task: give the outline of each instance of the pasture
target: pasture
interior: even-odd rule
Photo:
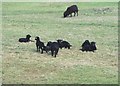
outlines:
[[[2,37],[3,59],[2,61],[3,65],[2,71],[3,77],[2,75],[4,85],[5,84],[58,84],[98,84],[118,84],[118,8],[117,3],[100,3],[94,2],[96,3],[72,2],[57,2],[53,3],[47,2],[34,3],[32,2],[28,3],[8,2],[4,2],[2,5]],[[36,52],[35,42],[25,43],[19,43],[18,40],[20,37],[24,37],[28,34],[31,34],[31,39],[34,40],[36,36],[40,36],[41,40],[46,43],[51,40],[51,41],[55,41],[58,39],[63,39],[69,41],[73,45],[70,50],[66,49],[60,49],[56,58],[52,57],[51,55],[46,53],[42,54]],[[80,52],[81,44],[87,39],[91,41],[95,41],[97,46],[98,50],[94,52]],[[79,16],[73,17],[63,18],[63,13],[67,7],[74,4],[78,5],[79,11]]]

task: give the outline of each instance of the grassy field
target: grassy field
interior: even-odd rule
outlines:
[[[57,83],[62,84],[66,83],[73,84],[117,84],[118,82],[118,24],[117,3],[85,3],[81,2],[75,3],[71,2],[71,3],[66,2],[66,3],[38,3],[10,3],[5,2],[7,3],[3,3],[3,20],[2,39],[3,53],[4,51],[3,58],[3,72],[2,70],[3,78],[3,83],[6,84],[10,83],[11,84],[50,84],[55,84]],[[56,58],[52,57],[52,56],[45,53],[41,54],[36,51],[35,42],[25,43],[19,43],[18,40],[20,37],[24,37],[28,34],[32,34],[32,40],[34,40],[35,36],[40,36],[41,40],[47,43],[49,40],[54,41],[61,38],[70,42],[74,46],[70,50],[66,49],[60,49],[60,50]],[[91,41],[95,41],[98,49],[95,53],[89,52],[83,52],[79,51],[81,44],[87,39]],[[76,4],[79,9],[79,16],[75,17],[63,18],[63,13],[68,6],[73,5],[71,4]],[[106,10],[104,9],[109,8]]]

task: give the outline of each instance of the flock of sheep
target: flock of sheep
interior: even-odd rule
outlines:
[[[58,53],[59,49],[66,48],[70,49],[72,46],[69,42],[61,39],[59,39],[54,42],[49,41],[46,46],[44,43],[45,42],[42,42],[38,36],[36,38],[35,36],[36,44],[37,52],[40,52],[41,50],[41,54],[42,54],[44,50],[47,54],[50,50],[51,51],[51,55],[55,57],[56,57],[56,56]],[[95,42],[89,42],[89,40],[85,40],[85,42],[80,46],[83,47],[79,50],[83,51],[87,51],[85,52],[90,51],[95,52],[93,51],[97,50],[95,43],[96,44]],[[71,17],[73,12],[75,17],[76,14],[76,12],[78,17],[78,7],[75,5],[71,5],[73,6],[68,7],[66,11],[65,11],[63,15],[64,17],[64,18],[70,15]],[[19,38],[19,42],[28,42],[33,40],[30,40],[31,36],[32,35],[27,34],[29,35],[26,35],[26,38]]]
[[[69,42],[61,39],[56,40],[55,42],[49,41],[48,42],[45,46],[44,42],[42,42],[38,36],[35,37],[36,43],[37,52],[40,52],[40,50],[42,55],[44,50],[47,54],[50,50],[51,51],[51,55],[55,57],[56,57],[56,56],[58,53],[59,49],[66,48],[70,49],[72,46]],[[95,43],[96,42],[89,42],[89,40],[85,40],[85,42],[80,46],[83,47],[79,50],[83,51],[87,51],[86,52],[88,51],[92,51],[93,53],[96,49],[97,50]],[[30,41],[31,35],[27,34],[29,35],[26,35],[26,38],[19,38],[19,42],[26,42],[24,43],[32,41],[31,39]]]

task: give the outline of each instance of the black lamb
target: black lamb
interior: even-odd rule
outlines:
[[[29,42],[30,40],[31,35],[27,34],[29,35],[26,35],[26,38],[19,38],[19,42]]]
[[[85,41],[82,45],[82,49],[79,50],[83,51],[87,51],[85,52],[90,51],[90,44],[89,40],[85,40]]]
[[[79,50],[83,51],[87,51],[85,52],[89,51],[93,51],[94,53],[94,50],[97,50],[95,43],[96,42],[89,42],[89,40],[85,40],[85,41],[82,45],[81,47],[83,48]]]
[[[57,53],[58,55],[59,48],[59,44],[57,42],[53,42],[49,41],[45,47],[44,48],[44,49],[46,52],[51,51],[51,55],[55,57],[56,57]]]
[[[97,50],[96,45],[95,46],[96,42],[91,42],[90,47],[90,51],[95,52],[93,51]]]
[[[43,50],[46,51],[47,54],[50,50],[51,52],[51,46],[52,42],[50,41],[49,41],[46,46],[44,46]]]
[[[78,17],[78,9],[77,5],[73,5],[69,7],[68,7],[66,11],[65,11],[63,15],[64,17],[64,18],[70,15],[72,18],[72,14],[73,12],[75,17],[76,14],[76,12]]]
[[[60,48],[63,49],[61,48],[66,48],[70,49],[71,45],[72,46],[69,42],[61,40],[62,39],[58,39],[57,41],[59,45]]]
[[[40,41],[40,38],[38,36],[35,38],[36,42],[37,52],[40,51],[41,48],[41,55],[43,53],[44,49],[44,43]]]
[[[51,50],[51,54],[53,57],[53,54],[55,58],[58,53],[59,49],[59,44],[56,42],[52,42],[50,46]]]

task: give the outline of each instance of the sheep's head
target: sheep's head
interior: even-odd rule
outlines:
[[[41,39],[37,36],[36,35],[35,40],[39,40]]]
[[[68,16],[69,14],[66,10],[63,15],[64,15],[64,18]]]
[[[64,40],[61,39],[58,39],[57,42],[60,43]]]
[[[96,42],[91,42],[91,45],[95,46]]]
[[[25,36],[27,37],[25,38],[30,39],[31,35],[30,36],[29,34]]]
[[[85,43],[89,43],[89,40],[85,40]]]
[[[47,44],[47,46],[51,46],[52,42],[50,40]]]

